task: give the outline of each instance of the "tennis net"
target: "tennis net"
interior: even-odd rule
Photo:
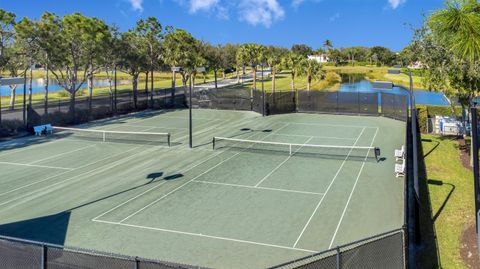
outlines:
[[[170,133],[142,132],[120,131],[105,130],[91,129],[73,128],[61,127],[53,126],[53,134],[64,137],[69,137],[82,139],[94,141],[124,143],[137,144],[160,145],[165,145],[170,146]]]
[[[378,147],[356,146],[323,145],[313,144],[304,144],[288,143],[253,140],[249,140],[233,138],[219,137],[214,137],[212,142],[213,144],[213,149],[238,149],[245,151],[272,154],[280,154],[292,156],[308,156],[321,158],[336,159],[338,158],[343,159],[347,158],[352,159],[364,160],[369,159],[374,159],[378,161],[380,156],[380,150]]]

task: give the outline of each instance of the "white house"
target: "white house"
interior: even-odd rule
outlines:
[[[320,63],[325,63],[330,61],[329,57],[325,54],[320,54],[322,55],[311,55],[307,56],[309,60],[314,60]]]
[[[419,61],[415,62],[414,62],[409,65],[408,68],[413,69],[420,69],[425,67],[423,63]]]

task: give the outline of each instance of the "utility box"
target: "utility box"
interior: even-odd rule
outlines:
[[[461,121],[457,120],[455,117],[443,116],[436,116],[434,117],[433,126],[433,131],[435,134],[446,135],[461,135],[464,133]]]

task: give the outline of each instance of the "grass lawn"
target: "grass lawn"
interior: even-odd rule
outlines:
[[[466,227],[474,222],[474,198],[473,177],[472,172],[464,167],[461,162],[459,155],[459,145],[456,139],[452,138],[429,135],[422,135],[422,144],[426,169],[427,191],[424,195],[428,195],[431,210],[424,210],[430,219],[436,240],[438,260],[441,268],[467,268],[460,257],[461,238],[463,231]],[[426,248],[424,254],[420,256],[421,265],[420,268],[433,268],[434,256],[425,253],[432,253],[430,248],[435,246],[435,242],[429,242],[426,239]]]

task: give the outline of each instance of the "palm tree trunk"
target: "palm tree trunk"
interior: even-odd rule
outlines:
[[[89,113],[91,113],[92,107],[93,88],[93,74],[91,68],[88,75],[87,75],[88,93],[87,99],[88,105],[88,109]]]
[[[217,82],[217,71],[215,68],[214,73],[214,79],[215,89],[217,89],[217,85],[218,87]]]
[[[295,77],[295,75],[292,71],[291,78],[291,86],[292,94],[294,94],[295,90],[295,81],[294,83]]]
[[[146,74],[145,87],[145,93],[147,102],[148,104],[149,92],[148,86],[149,78],[149,71],[146,71],[145,74]]]
[[[150,80],[151,84],[150,91],[150,104],[153,109],[154,102],[153,102],[154,86],[154,69],[152,66],[151,71]]]
[[[239,84],[240,83],[240,79],[239,70],[237,67],[236,72],[237,82],[235,83]]]
[[[172,71],[172,85],[171,94],[172,98],[173,98],[175,94],[175,90],[176,76],[176,71]],[[165,97],[166,99],[166,96]]]
[[[271,68],[272,74],[272,94],[275,95],[276,89],[276,82],[275,78],[276,72],[275,67],[273,67]]]
[[[256,76],[257,74],[255,66],[253,69],[252,67],[253,71],[253,89],[256,90]]]
[[[10,86],[11,90],[10,99],[9,109],[13,111],[15,107],[16,91],[17,85],[12,85]]]
[[[28,100],[28,105],[29,109],[32,109],[32,95],[33,91],[32,87],[33,77],[33,71],[32,66],[30,66],[29,75],[30,75],[29,79],[29,83]]]
[[[70,95],[70,106],[69,110],[71,118],[71,121],[75,122],[75,99],[76,97],[75,84],[72,84],[70,87],[69,91]]]
[[[134,109],[137,109],[137,100],[138,94],[137,96],[138,90],[137,92],[138,84],[138,74],[134,74],[132,77],[132,85],[133,97]]]
[[[311,76],[308,76],[307,79],[307,92],[309,92],[311,88],[311,80],[312,80]]]
[[[45,87],[44,104],[44,115],[47,116],[48,114],[48,104],[49,86],[49,72],[48,61],[45,66]]]

